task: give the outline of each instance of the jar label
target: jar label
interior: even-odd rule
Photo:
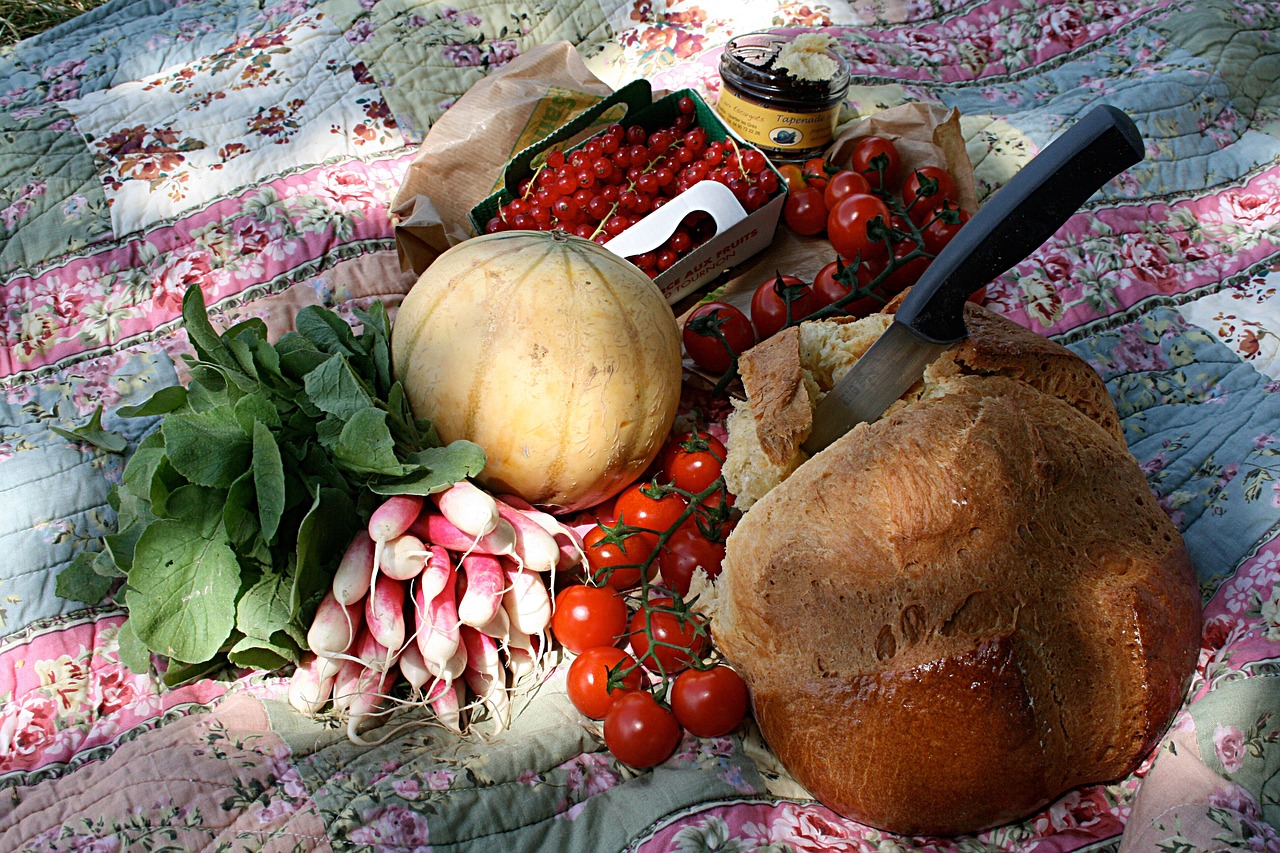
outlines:
[[[720,93],[716,108],[717,113],[730,127],[747,141],[758,146],[784,151],[825,147],[831,143],[840,105],[813,112],[794,112],[763,106],[738,96],[724,86]]]

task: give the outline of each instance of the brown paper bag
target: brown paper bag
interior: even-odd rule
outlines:
[[[613,91],[589,72],[573,44],[562,41],[538,46],[472,86],[429,130],[391,206],[396,219],[395,234],[401,268],[420,274],[443,250],[474,235],[467,213],[498,186],[509,158]]]

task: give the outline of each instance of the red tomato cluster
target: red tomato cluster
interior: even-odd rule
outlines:
[[[860,317],[877,311],[905,288],[913,284],[970,217],[959,205],[954,180],[945,170],[927,165],[902,176],[901,157],[890,139],[868,135],[856,145],[847,168],[816,157],[801,165],[787,164],[778,168],[790,188],[783,218],[792,230],[802,235],[825,235],[838,255],[809,282],[781,272],[760,282],[753,293],[749,313],[721,301],[702,304],[690,315],[683,329],[684,348],[696,365],[715,375],[731,376],[739,354],[783,328],[822,312],[821,316],[844,314]],[[975,302],[982,300],[985,289],[974,295]]]
[[[792,165],[780,168],[791,192],[784,210],[784,220],[793,231],[806,235],[825,234],[841,258],[866,264],[873,277],[891,265],[892,259],[918,261],[912,275],[902,275],[909,284],[968,217],[958,206],[954,180],[944,169],[926,165],[901,176],[901,158],[891,140],[868,135],[855,146],[849,166],[844,168],[816,157],[800,167]],[[912,251],[920,247],[927,255]]]
[[[568,695],[575,708],[592,719],[603,720],[604,743],[621,762],[641,768],[659,764],[672,754],[684,729],[701,738],[722,735],[736,727],[747,714],[747,686],[731,667],[706,661],[712,647],[706,622],[685,603],[693,573],[699,567],[712,578],[720,574],[725,540],[735,520],[721,471],[726,452],[722,442],[705,432],[694,431],[673,437],[661,453],[653,480],[632,485],[615,499],[610,518],[601,521],[584,536],[588,576],[557,594],[551,628],[561,645],[577,655],[568,671]]]

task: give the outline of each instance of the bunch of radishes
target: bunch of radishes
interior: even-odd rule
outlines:
[[[511,692],[517,680],[539,668],[548,646],[551,599],[543,575],[578,564],[582,558],[582,542],[573,530],[515,496],[494,496],[464,479],[427,499],[403,494],[386,499],[372,514],[367,528],[352,540],[306,636],[310,650],[291,678],[289,701],[301,712],[314,716],[329,706],[339,718],[346,717],[350,739],[359,741],[359,730],[395,702],[429,705],[442,725],[461,733],[468,707],[486,707],[499,732],[509,721]],[[401,675],[414,691],[407,701],[390,695]]]

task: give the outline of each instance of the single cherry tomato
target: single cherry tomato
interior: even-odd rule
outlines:
[[[797,277],[789,275],[779,275],[761,282],[753,295],[751,306],[751,319],[759,340],[763,341],[787,325],[788,320],[798,321],[823,307],[809,285]],[[788,318],[788,303],[790,307],[790,313]]]
[[[832,174],[839,171],[839,167],[827,161],[822,157],[814,157],[804,162],[801,168],[803,176],[808,186],[824,189]]]
[[[968,301],[977,304],[981,304],[985,301],[987,294],[987,285],[983,284],[981,287],[968,297]]]
[[[570,701],[578,711],[591,719],[602,720],[614,702],[627,692],[638,690],[642,687],[642,673],[633,657],[615,646],[595,646],[585,650],[572,661],[567,674],[567,691]],[[609,689],[609,670],[619,673],[624,670],[631,670],[626,676],[621,676],[621,684]]]
[[[882,263],[873,268],[863,263],[854,274],[860,287],[868,292],[865,296],[854,300],[843,307],[850,316],[860,318],[879,311],[896,295],[897,291],[892,290],[888,284],[888,276],[876,283],[886,264]],[[846,292],[838,280],[831,283],[826,282],[827,277],[835,278],[835,261],[818,273],[827,292],[842,294]],[[846,270],[842,275],[846,281],[852,273]],[[816,286],[819,279],[815,279]]]
[[[594,646],[615,645],[627,631],[627,608],[624,599],[611,587],[598,587],[576,584],[565,588],[556,597],[551,626],[554,637],[571,652],[580,653]]]
[[[959,207],[955,202],[948,200],[935,207],[924,221],[923,242],[927,251],[936,256],[955,236],[970,217],[968,213]]]
[[[824,203],[829,211],[834,208],[840,199],[855,193],[867,194],[871,192],[871,187],[866,178],[857,172],[850,170],[842,170],[832,175],[824,190]]]
[[[871,194],[854,194],[842,198],[829,214],[827,226],[828,238],[838,254],[849,259],[859,259],[873,265],[888,259],[888,247],[878,233],[877,228],[888,228],[890,223],[890,212],[884,202]]]
[[[756,343],[755,331],[749,319],[740,309],[722,302],[710,302],[696,308],[685,324],[682,334],[683,343],[691,359],[697,364],[712,373],[723,374],[731,368],[733,355],[739,355]],[[717,329],[724,341],[714,335]],[[726,347],[733,349],[732,355]]]
[[[826,226],[828,212],[825,205],[823,187],[806,186],[791,191],[784,205],[783,218],[788,227],[797,234],[812,236],[821,233]]]
[[[705,654],[708,640],[704,629],[699,633],[700,618],[692,613],[679,614],[672,611],[673,599],[664,597],[652,599],[648,602],[648,609],[641,607],[632,617],[628,627],[628,634],[634,655],[646,669],[670,675],[685,669]]]
[[[950,175],[942,167],[924,166],[913,171],[905,177],[901,190],[902,203],[914,222],[922,223],[936,207],[942,204],[945,199],[956,199],[956,187]]]
[[[900,155],[892,141],[883,137],[875,136],[867,136],[857,143],[851,155],[850,168],[864,175],[873,189],[888,189],[897,185],[901,163]]]
[[[746,716],[749,700],[745,682],[737,672],[724,665],[717,665],[704,670],[685,670],[673,680],[670,697],[671,706],[678,722],[697,737],[717,737],[728,733],[736,728]]]
[[[659,498],[645,493],[655,489],[652,483],[642,482],[631,485],[619,494],[615,502],[615,515],[618,520],[632,527],[640,528],[660,534],[674,527],[689,504],[684,497],[675,492],[669,492]]]
[[[631,589],[639,584],[642,570],[639,564],[643,564],[657,549],[658,537],[652,533],[639,532],[620,538],[613,536],[604,527],[597,525],[589,530],[583,538],[584,549],[592,581],[597,584],[603,584],[618,590]],[[656,568],[656,560],[651,564],[649,577],[652,578]]]
[[[664,586],[683,597],[688,594],[691,579],[695,570],[700,567],[713,579],[720,575],[725,554],[725,543],[708,539],[695,524],[686,523],[676,530],[668,539],[658,557],[659,570]]]
[[[874,276],[869,266],[864,262],[855,267],[840,257],[823,267],[816,276],[813,285],[813,290],[825,305],[830,305],[845,297],[855,288],[862,290],[869,288]],[[842,308],[845,312],[860,317],[875,312],[883,303],[868,295],[845,304]]]
[[[662,479],[683,490],[697,494],[706,489],[720,477],[727,450],[721,441],[705,431],[682,433],[667,441],[660,457]]]
[[[901,240],[895,244],[893,249],[894,263],[899,265],[888,276],[885,282],[886,290],[895,295],[902,290],[914,284],[928,267],[932,259],[924,255],[920,255],[904,262],[903,259],[917,248],[915,241],[908,238]]]
[[[681,728],[674,714],[659,704],[652,694],[645,691],[627,692],[616,699],[604,717],[603,731],[605,744],[618,761],[636,768],[653,767],[665,761],[675,750],[681,738]]]
[[[777,167],[778,171],[782,176],[787,186],[789,192],[795,192],[805,186],[805,180],[800,166],[788,163]]]

